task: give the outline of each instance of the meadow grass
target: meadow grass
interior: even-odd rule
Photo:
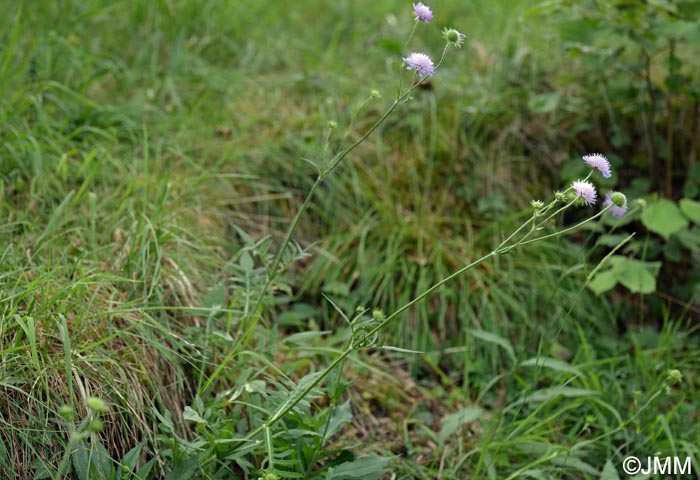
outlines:
[[[469,47],[452,53],[443,70],[338,170],[319,191],[295,238],[310,255],[297,258],[264,299],[264,315],[249,338],[239,332],[261,287],[265,264],[314,180],[314,171],[304,159],[325,158],[321,139],[328,120],[335,120],[352,141],[371,125],[392,97],[402,38],[410,31],[410,3],[308,0],[301,9],[284,2],[107,2],[3,4],[0,67],[2,150],[0,206],[0,473],[7,478],[89,478],[96,474],[142,478],[257,478],[275,457],[277,467],[305,478],[353,478],[350,473],[328,473],[350,458],[388,458],[365,478],[391,471],[399,478],[615,478],[625,455],[673,454],[691,457],[698,472],[697,331],[683,317],[644,322],[620,315],[621,307],[582,288],[595,260],[606,255],[589,232],[512,252],[469,272],[405,315],[385,332],[385,343],[424,354],[376,350],[351,355],[342,372],[290,414],[284,431],[238,455],[230,439],[254,430],[307,378],[335,359],[350,335],[340,314],[363,306],[391,312],[458,268],[485,254],[530,213],[522,210],[561,180],[554,171],[576,154],[556,112],[536,115],[527,107],[548,79],[538,47],[556,35],[526,15],[527,2],[445,2],[432,5],[447,23],[469,33]],[[86,406],[90,396],[105,399],[104,429],[79,440],[69,435],[96,414]],[[214,383],[207,383],[233,344],[238,352]],[[418,37],[420,48],[439,50],[440,40]],[[373,87],[383,94],[354,114]],[[675,368],[684,374],[680,383],[668,373]],[[72,420],[60,411],[66,404],[74,413]]]

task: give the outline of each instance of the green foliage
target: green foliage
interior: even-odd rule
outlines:
[[[622,256],[613,256],[608,260],[610,268],[602,271],[596,275],[589,285],[589,286],[597,295],[612,289],[616,284],[620,283],[633,293],[649,294],[656,291],[656,280],[661,264],[660,262],[644,262],[632,259]]]
[[[291,10],[287,2],[172,1],[164,2],[48,2],[40,9],[4,2],[0,52],[0,245],[0,474],[15,478],[265,478],[343,479],[366,478],[618,478],[623,455],[661,451],[698,458],[697,406],[698,333],[682,319],[645,327],[619,304],[581,289],[591,266],[580,235],[507,251],[446,286],[380,331],[374,329],[417,295],[499,244],[504,234],[531,217],[517,212],[558,182],[567,154],[589,146],[618,145],[623,172],[656,168],[650,180],[666,183],[670,158],[673,199],[652,203],[641,219],[650,236],[636,239],[602,265],[590,285],[599,292],[618,283],[635,292],[653,292],[660,262],[679,265],[698,250],[699,169],[693,131],[697,70],[692,50],[698,11],[690,2],[576,5],[554,2],[580,17],[568,23],[573,65],[553,55],[542,65],[538,45],[547,29],[519,15],[523,1],[435,2],[441,20],[469,34],[468,45],[382,127],[319,188],[286,249],[284,232],[334,148],[360,137],[392,98],[394,77],[412,21],[409,1],[400,13],[392,2],[312,1]],[[589,225],[592,232],[641,226],[625,219]],[[439,53],[439,26],[415,48]],[[626,237],[613,232],[597,243],[605,252]],[[693,278],[674,286],[693,288]]]
[[[662,236],[667,240],[673,234],[685,229],[688,225],[688,221],[683,215],[681,211],[676,204],[671,201],[664,199],[660,199],[652,204],[644,210],[641,216],[642,222],[647,229]]]

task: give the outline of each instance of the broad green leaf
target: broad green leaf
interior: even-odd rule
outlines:
[[[596,245],[600,245],[610,247],[614,247],[616,246],[627,238],[627,235],[621,234],[605,234],[600,236],[596,242]]]
[[[588,286],[592,291],[598,295],[610,290],[618,283],[616,272],[613,269],[597,273],[593,279],[589,282]]]
[[[203,453],[195,456],[187,458],[176,465],[174,469],[165,477],[165,480],[177,480],[189,478],[193,478],[194,474],[199,468]]]
[[[445,416],[441,422],[441,429],[439,437],[442,443],[451,436],[461,427],[466,424],[474,421],[481,417],[483,410],[477,407],[466,407],[454,413]]]
[[[90,469],[89,460],[89,447],[84,441],[80,441],[71,455],[71,461],[73,468],[75,474],[79,480],[89,480]]]
[[[598,476],[601,472],[596,469],[589,464],[577,457],[572,455],[562,455],[549,459],[553,464],[566,467],[572,470],[581,472],[593,476]]]
[[[145,443],[140,443],[125,454],[120,463],[122,467],[123,466],[128,467],[130,471],[134,470],[138,462],[141,451]]]
[[[97,478],[103,478],[107,479],[112,478],[113,466],[111,456],[99,439],[95,438],[93,441],[93,449],[92,458],[97,470]]]
[[[661,262],[643,262],[632,259],[628,259],[625,263],[618,265],[615,269],[617,277],[620,283],[634,293],[642,293],[647,294],[656,291],[656,277],[661,266]]]
[[[220,307],[226,304],[226,293],[224,285],[219,284],[207,293],[202,300],[202,304],[205,308],[210,309],[216,307]]]
[[[677,240],[678,239],[682,246],[686,248],[692,252],[700,252],[700,228],[695,227],[695,228],[683,230],[676,235]]]
[[[252,256],[246,251],[242,251],[239,261],[239,265],[244,272],[251,272],[254,267],[254,262]]]
[[[342,429],[344,425],[352,421],[353,416],[349,400],[339,406],[334,407],[332,411],[330,420],[328,422],[328,426],[325,435],[327,439],[332,437]]]
[[[186,405],[183,415],[183,419],[186,420],[195,422],[199,424],[208,424],[208,422],[201,417],[197,412],[190,407]]]
[[[667,12],[675,14],[678,12],[676,5],[668,0],[647,0],[648,4],[649,4]]]
[[[680,200],[679,204],[681,210],[686,217],[696,223],[700,224],[700,202],[684,198]]]
[[[641,216],[642,222],[647,229],[662,236],[668,240],[671,235],[688,226],[688,221],[682,214],[680,209],[672,201],[665,199],[661,199],[656,202],[645,209]]]
[[[554,111],[558,105],[560,97],[558,93],[544,93],[530,96],[528,103],[529,109],[534,113],[548,113]]]
[[[147,480],[154,465],[157,458],[153,458],[140,468],[132,480]]]
[[[611,460],[607,460],[601,475],[600,480],[620,480],[618,473],[613,464]]]
[[[392,458],[385,458],[374,455],[371,455],[349,462],[344,463],[334,468],[330,478],[334,480],[345,480],[354,479],[379,480],[384,475],[386,467],[392,462]]]

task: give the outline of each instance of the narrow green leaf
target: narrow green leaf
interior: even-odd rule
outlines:
[[[576,368],[561,360],[547,357],[537,357],[528,359],[520,363],[520,366],[524,366],[526,367],[531,366],[548,368],[557,371],[570,373],[577,376],[583,376],[583,372]]]
[[[504,349],[512,361],[515,362],[517,361],[512,345],[504,338],[500,336],[486,331],[473,329],[468,329],[469,333],[473,336],[481,340],[498,345]]]

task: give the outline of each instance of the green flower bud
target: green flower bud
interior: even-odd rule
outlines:
[[[466,36],[455,29],[451,29],[445,28],[443,31],[443,37],[449,45],[454,46],[458,48],[462,45]]]
[[[682,374],[680,370],[676,369],[670,369],[668,372],[668,379],[671,384],[679,383],[682,379]]]
[[[532,200],[530,203],[533,208],[538,209],[544,207],[544,203],[542,201],[538,200]]]
[[[73,421],[74,417],[74,415],[73,411],[71,407],[67,405],[63,405],[59,410],[59,414],[61,417],[67,421]]]
[[[615,192],[610,195],[611,202],[618,207],[625,207],[627,201],[626,197],[623,193],[619,192]]]
[[[376,99],[381,98],[381,93],[376,89],[372,89],[370,92],[370,94],[371,98]]]
[[[385,315],[383,311],[380,309],[375,308],[374,310],[373,308],[372,315],[373,319],[377,321],[381,321],[385,319]]]
[[[646,208],[647,204],[647,203],[644,199],[640,198],[636,200],[637,205],[643,209]]]
[[[106,403],[102,400],[96,397],[89,397],[86,402],[89,409],[96,412],[103,412],[107,411],[107,407]]]
[[[566,199],[566,197],[564,193],[560,191],[556,191],[554,195],[555,196],[555,200],[559,202],[564,202]]]
[[[93,419],[87,426],[86,430],[89,432],[93,433],[97,433],[101,432],[104,426],[104,424],[101,420],[97,419]]]
[[[335,121],[332,120],[327,122],[327,125],[329,129],[333,129],[337,128],[337,124],[338,125],[336,121]]]

